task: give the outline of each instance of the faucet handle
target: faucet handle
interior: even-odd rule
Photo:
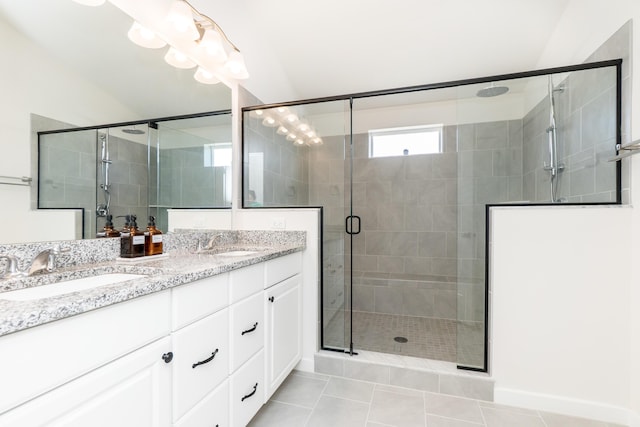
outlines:
[[[5,271],[2,276],[0,276],[1,279],[4,279],[24,276],[25,274],[19,270],[18,265],[18,260],[15,256],[11,255],[0,255],[0,259],[6,259],[7,263],[5,269]]]

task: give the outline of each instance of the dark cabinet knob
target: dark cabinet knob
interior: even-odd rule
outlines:
[[[171,352],[169,352],[162,355],[162,359],[163,359],[165,363],[169,363],[171,362],[173,358],[173,353]]]
[[[269,301],[273,303],[275,299],[275,298],[276,297],[272,296],[268,298]]]

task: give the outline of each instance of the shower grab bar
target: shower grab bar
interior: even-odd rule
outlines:
[[[33,179],[30,177],[24,176],[20,177],[4,176],[0,176],[0,180],[11,180],[22,181],[20,182],[4,182],[0,181],[0,184],[6,185],[23,186],[30,186]]]
[[[619,161],[624,158],[629,157],[636,154],[640,151],[640,139],[639,139],[623,145],[619,144],[616,145],[616,151],[618,151],[617,155],[607,160],[609,162]],[[622,153],[621,151],[626,151]]]

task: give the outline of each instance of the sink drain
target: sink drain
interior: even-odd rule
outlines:
[[[397,337],[395,337],[394,340],[395,341],[399,343],[407,343],[408,341],[409,340],[405,337],[399,336]]]

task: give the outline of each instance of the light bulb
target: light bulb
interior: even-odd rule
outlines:
[[[303,145],[304,143],[305,142],[301,139],[296,139],[295,142],[296,145]]]
[[[190,40],[196,40],[200,38],[200,34],[197,29],[194,21],[192,11],[188,4],[181,0],[175,0],[172,4],[167,17],[167,21],[170,22],[173,28],[177,34]]]
[[[290,110],[286,107],[278,107],[277,110],[278,113],[283,115],[287,113]]]
[[[311,140],[311,141],[313,144],[320,145],[322,144],[322,139],[318,137],[316,137]]]
[[[316,135],[314,131],[312,130],[308,131],[310,132],[306,132],[306,136],[311,139],[315,137]]]
[[[277,133],[281,135],[286,135],[290,132],[289,131],[286,127],[282,126],[281,126],[277,129]]]
[[[263,121],[262,124],[268,127],[274,127],[276,124],[276,120],[269,116],[266,116]]]
[[[286,137],[287,140],[290,141],[294,141],[298,138],[297,135],[293,134],[294,133],[289,133]]]
[[[290,123],[294,123],[299,120],[298,119],[297,115],[293,113],[290,114],[286,116],[286,120]]]
[[[214,60],[218,62],[223,62],[227,60],[227,55],[224,49],[222,39],[220,35],[216,30],[212,29],[207,29],[201,39],[199,44],[205,51],[208,56]]]
[[[166,42],[158,37],[157,37],[155,33],[137,22],[134,22],[128,33],[128,38],[133,42],[138,45],[142,47],[149,48],[161,48],[165,46]]]
[[[177,68],[186,69],[195,67],[197,64],[190,59],[185,54],[174,48],[171,46],[164,58],[166,62],[173,66]]]
[[[234,50],[229,54],[227,62],[225,63],[225,67],[234,79],[245,79],[249,77],[249,75],[245,65],[244,60],[240,52]]]
[[[220,82],[214,75],[205,69],[201,67],[198,67],[198,68],[194,75],[195,80],[196,80],[201,83],[206,84],[216,84]]]
[[[301,123],[298,127],[298,131],[299,130],[304,133],[305,132],[309,131],[310,129],[309,125],[305,123]]]

